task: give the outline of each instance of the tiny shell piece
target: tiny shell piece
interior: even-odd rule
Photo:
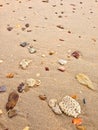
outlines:
[[[64,65],[67,64],[67,60],[60,59],[58,62],[60,65]]]
[[[32,78],[30,78],[26,80],[26,85],[29,87],[34,87],[36,84],[36,80]]]
[[[29,130],[31,128],[27,126],[22,130]]]

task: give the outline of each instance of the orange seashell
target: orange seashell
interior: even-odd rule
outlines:
[[[13,73],[9,73],[5,76],[8,78],[13,78],[14,76],[14,74]]]
[[[74,118],[72,121],[73,124],[76,125],[81,125],[82,123],[82,119],[80,118]]]

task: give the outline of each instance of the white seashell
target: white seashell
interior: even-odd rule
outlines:
[[[20,63],[20,67],[23,69],[26,69],[31,62],[32,60],[23,59]]]
[[[78,102],[74,99],[69,96],[65,96],[59,104],[60,108],[61,108],[62,112],[64,112],[66,115],[71,116],[76,118],[81,112],[81,108]]]
[[[30,78],[26,80],[26,85],[29,87],[34,87],[36,84],[36,80],[32,78]]]

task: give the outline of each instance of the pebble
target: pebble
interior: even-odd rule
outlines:
[[[13,73],[9,73],[5,76],[8,78],[13,78],[14,76],[14,74]]]
[[[6,86],[0,86],[0,94],[2,92],[6,92]]]
[[[77,59],[79,59],[79,58],[81,55],[79,51],[74,51],[71,55]]]
[[[29,48],[28,46],[28,50],[30,54],[32,54],[36,53],[36,49],[34,48],[32,47],[34,46],[30,46]]]
[[[39,98],[42,100],[46,100],[47,99],[46,95],[39,95]]]
[[[13,29],[13,27],[8,27],[7,29],[8,31],[12,31]]]
[[[20,67],[23,69],[26,69],[31,62],[32,60],[23,59],[20,63]]]
[[[63,65],[67,64],[67,60],[60,59],[59,61],[58,59],[58,63],[61,65]]]
[[[26,84],[22,83],[18,85],[20,86],[17,87],[18,92],[21,93],[22,93],[25,88],[24,84],[25,85]]]
[[[18,93],[15,91],[14,91],[10,93],[8,99],[8,101],[6,105],[6,109],[8,112],[11,108],[12,110],[16,105],[18,101],[19,97]]]
[[[65,67],[64,66],[60,66],[59,68],[58,66],[58,70],[62,72],[66,71],[65,70]]]
[[[49,55],[51,55],[55,54],[55,51],[51,51],[50,50]]]
[[[45,70],[48,71],[49,71],[49,67],[45,67]]]
[[[8,117],[11,118],[17,115],[17,113],[18,115],[17,110],[13,109],[11,110],[9,110],[8,113]]]
[[[83,99],[83,103],[86,104],[86,101],[84,97]]]
[[[24,42],[23,42],[19,44],[21,45],[19,46],[24,47],[26,46],[30,43]]]

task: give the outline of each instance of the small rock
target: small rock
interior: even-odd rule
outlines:
[[[45,70],[48,71],[49,71],[49,67],[45,67]]]
[[[86,104],[86,101],[84,97],[83,99],[83,103]]]
[[[42,100],[46,100],[47,99],[46,95],[39,95],[39,98]]]
[[[68,63],[66,62],[68,61],[61,59],[57,62],[61,65],[64,65]]]
[[[82,54],[78,51],[74,51],[71,55],[77,59],[79,59],[79,58],[81,55]]]
[[[28,50],[30,54],[32,54],[36,53],[36,49],[31,46],[27,48],[29,49]]]
[[[8,117],[11,118],[17,115],[17,113],[18,115],[17,110],[13,109],[11,110],[9,110],[8,113]]]
[[[59,68],[58,66],[58,70],[62,72],[66,71],[65,70],[65,67],[64,66],[60,66]]]
[[[28,28],[30,26],[27,22],[27,24],[25,24],[25,27]]]
[[[10,93],[8,99],[8,101],[6,105],[6,109],[7,111],[14,108],[16,105],[18,101],[19,97],[18,93],[15,91],[14,91]]]
[[[12,31],[13,27],[8,27],[7,29],[8,31]]]
[[[49,55],[51,55],[55,54],[55,51],[51,51],[50,50]]]
[[[8,78],[13,78],[14,76],[14,74],[13,73],[9,73],[5,76]]]
[[[0,86],[0,92],[6,92],[6,86]]]
[[[26,84],[22,83],[18,85],[20,86],[17,87],[18,92],[21,93],[22,93],[25,88],[24,84],[25,85]]]
[[[30,43],[24,42],[23,42],[19,44],[21,45],[19,46],[24,47],[26,46]]]
[[[23,59],[20,63],[20,67],[23,69],[26,69],[31,62],[32,60]]]

